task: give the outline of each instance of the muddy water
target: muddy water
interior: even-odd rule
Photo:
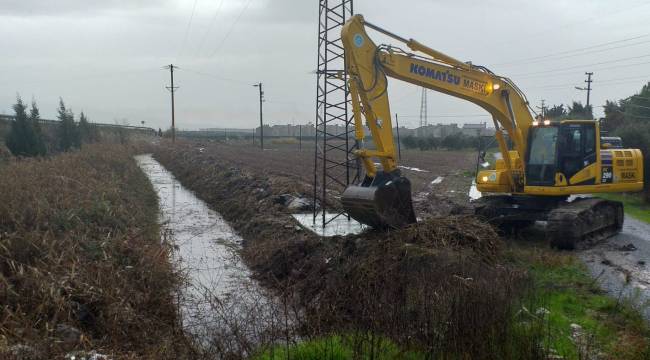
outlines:
[[[580,258],[586,263],[593,276],[599,281],[601,285],[608,293],[616,298],[626,299],[640,310],[647,320],[650,320],[650,224],[626,216],[623,231],[615,236],[587,250],[583,250],[579,254]]]
[[[160,217],[165,239],[174,245],[173,258],[176,266],[185,274],[187,280],[178,294],[179,309],[183,325],[186,331],[201,338],[213,330],[215,324],[224,322],[224,314],[239,310],[223,306],[246,293],[246,301],[250,300],[251,289],[257,290],[257,286],[250,278],[250,273],[239,257],[237,251],[240,247],[242,239],[226,222],[218,213],[212,210],[201,200],[179,183],[171,173],[149,155],[138,155],[136,160],[151,182],[159,197]],[[236,301],[238,308],[243,301]]]
[[[336,213],[325,213],[325,219],[326,225],[322,227],[322,213],[317,214],[315,222],[314,221],[313,213],[302,213],[298,214],[293,214],[293,217],[304,227],[310,230],[320,236],[327,237],[336,236],[340,236],[363,233],[368,227],[352,219],[349,219],[345,216],[340,215]]]

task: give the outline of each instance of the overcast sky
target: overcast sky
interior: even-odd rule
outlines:
[[[262,81],[266,91],[265,118],[271,124],[314,122],[315,74],[317,48],[318,0],[1,0],[0,5],[0,49],[0,112],[9,114],[17,92],[28,102],[34,96],[45,118],[54,118],[59,96],[77,114],[82,110],[95,122],[139,124],[143,120],[147,126],[168,128],[170,120],[170,98],[165,86],[169,84],[169,73],[160,67],[173,63],[181,68],[174,74],[179,89],[176,94],[177,127],[191,129],[213,127],[254,127],[258,121],[257,90],[250,85]],[[496,73],[510,77],[520,86],[535,106],[544,98],[548,104],[570,103],[573,99],[585,102],[587,94],[573,88],[584,85],[585,71],[594,71],[592,102],[595,106],[603,105],[606,99],[619,99],[633,94],[650,79],[650,1],[574,0],[533,1],[515,0],[411,0],[355,0],[355,12],[363,14],[370,21],[405,37],[413,38],[459,59],[487,66]],[[490,121],[482,109],[461,100],[429,92],[429,122],[456,123]],[[401,124],[413,127],[419,123],[420,88],[393,80],[389,89],[393,111],[399,113]],[[602,108],[596,107],[596,115],[602,114]]]

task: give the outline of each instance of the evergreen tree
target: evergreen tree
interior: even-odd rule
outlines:
[[[36,100],[32,100],[29,117],[29,120],[34,133],[34,137],[35,141],[34,145],[36,154],[42,156],[46,155],[47,151],[45,141],[40,122],[40,111],[35,101]]]
[[[37,138],[33,128],[32,123],[29,119],[26,111],[27,107],[19,96],[17,96],[17,102],[13,106],[15,113],[15,121],[12,122],[11,127],[6,139],[7,146],[12,153],[17,156],[36,156],[40,154]]]
[[[89,122],[87,117],[83,111],[80,113],[80,117],[78,127],[80,136],[82,143],[93,143],[99,141],[99,135],[96,126],[95,126]]]
[[[639,93],[621,101],[621,104],[624,109],[624,113],[627,121],[643,121],[647,122],[650,121],[650,82],[649,84],[644,85]]]
[[[79,134],[79,130],[74,120],[74,115],[70,110],[66,109],[65,105],[61,97],[58,110],[57,109],[58,115],[57,116],[60,121],[59,130],[59,147],[61,151],[67,151],[73,148],[81,148],[81,143]]]
[[[591,105],[584,106],[581,102],[574,101],[572,106],[569,109],[568,117],[572,119],[593,119],[593,109]]]
[[[559,104],[561,105],[555,105],[545,110],[545,116],[550,119],[558,119],[563,117],[566,116],[566,109],[565,109],[563,104]]]
[[[625,121],[625,111],[623,106],[615,101],[611,101],[607,100],[604,109],[605,117],[601,121],[603,130],[608,131],[614,131],[623,125]]]

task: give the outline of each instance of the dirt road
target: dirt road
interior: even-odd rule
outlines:
[[[629,299],[639,308],[646,318],[650,320],[650,284],[650,224],[626,216],[623,232],[589,249],[581,251],[578,255],[587,265],[592,274],[606,291],[616,298]]]

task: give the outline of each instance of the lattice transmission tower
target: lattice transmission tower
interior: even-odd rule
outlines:
[[[313,221],[321,220],[323,227],[335,218],[326,218],[326,210],[335,212],[337,216],[345,215],[342,209],[338,208],[328,200],[328,194],[339,194],[350,184],[359,180],[359,164],[352,152],[359,147],[354,138],[354,130],[352,118],[348,111],[351,107],[347,80],[348,76],[345,65],[345,52],[340,38],[343,25],[348,18],[353,15],[353,0],[319,0],[318,58],[317,65],[316,124],[314,167],[314,198]],[[322,212],[318,220],[319,210],[316,204],[320,205]]]
[[[420,127],[426,127],[428,124],[427,111],[427,89],[423,87],[422,90],[421,98],[420,117]]]

